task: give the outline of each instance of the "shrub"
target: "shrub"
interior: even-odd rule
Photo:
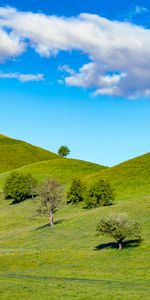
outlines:
[[[122,250],[122,243],[125,239],[129,238],[131,239],[135,238],[141,241],[141,229],[139,223],[134,221],[134,220],[127,218],[129,217],[125,214],[120,214],[116,215],[110,215],[109,217],[103,218],[101,219],[99,224],[97,228],[97,230],[99,234],[108,236],[113,237],[117,242],[120,250],[121,248]]]
[[[113,202],[115,198],[115,195],[114,190],[108,181],[100,180],[96,182],[87,190],[85,202],[85,206],[88,208],[96,207],[101,206],[107,206],[112,205]]]
[[[22,201],[32,196],[33,198],[33,187],[34,185],[34,189],[36,184],[32,176],[33,175],[28,174],[26,175],[18,173],[20,172],[13,171],[8,177],[4,185],[3,191],[6,199],[13,199],[13,203],[17,203]],[[32,180],[32,184],[31,182]]]
[[[84,196],[86,188],[84,184],[81,180],[80,178],[74,178],[71,185],[69,190],[67,194],[67,203],[78,204],[78,203],[83,201],[84,200]]]

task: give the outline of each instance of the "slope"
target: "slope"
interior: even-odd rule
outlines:
[[[47,178],[51,178],[59,180],[61,183],[66,184],[70,182],[71,182],[72,178],[76,176],[84,177],[86,175],[99,173],[102,170],[106,168],[107,167],[102,166],[92,163],[84,161],[73,159],[63,158],[59,158],[57,159],[56,159],[45,161],[40,162],[28,165],[18,169],[16,169],[20,172],[27,173],[29,172],[40,182]],[[0,189],[1,191],[4,182],[9,173],[9,172],[1,174],[0,175]]]
[[[121,198],[125,196],[126,198],[131,196],[134,195],[134,196],[144,194],[142,195],[150,194],[150,153],[146,154],[127,161],[111,168],[104,170],[98,174],[92,174],[88,176],[86,176],[86,180],[90,182],[92,182],[95,180],[102,178],[109,180],[113,185],[116,189],[117,195],[120,199]]]
[[[31,299],[46,300],[50,299],[57,300],[57,299],[68,300],[78,299],[83,300],[87,299],[94,300],[104,299],[113,300],[119,299],[126,300],[132,300],[149,299],[149,270],[150,264],[149,255],[149,212],[150,196],[121,201],[110,207],[99,208],[90,210],[84,210],[78,207],[68,206],[60,207],[55,216],[55,225],[51,230],[47,224],[49,220],[45,217],[40,217],[36,219],[30,218],[39,205],[38,200],[28,200],[16,205],[10,205],[10,201],[0,200],[0,273],[1,299],[9,300],[10,299],[20,300]],[[141,246],[126,248],[120,252],[119,250],[110,248],[113,239],[100,236],[96,236],[96,226],[100,217],[113,212],[126,212],[132,217],[140,222],[142,226],[142,235],[144,239]],[[101,245],[101,250],[96,250],[97,245]]]
[[[67,183],[77,174],[85,178],[87,181],[92,182],[100,178],[106,178],[110,180],[117,189],[118,196],[115,205],[108,207],[98,208],[90,210],[84,210],[79,207],[68,206],[60,202],[60,206],[55,216],[55,225],[51,230],[47,225],[48,221],[46,217],[40,217],[35,219],[31,218],[39,205],[39,199],[33,200],[28,200],[16,205],[11,205],[9,200],[0,200],[0,265],[1,297],[6,300],[13,299],[17,300],[22,299],[29,299],[46,300],[50,297],[54,300],[60,299],[65,300],[69,300],[78,299],[83,300],[88,299],[93,300],[106,299],[114,300],[118,299],[127,300],[132,300],[149,299],[150,290],[149,271],[150,263],[148,254],[149,248],[149,217],[150,195],[150,153],[141,156],[109,169],[103,169],[103,167],[81,161],[69,159],[58,159],[39,162],[28,165],[18,169],[22,172],[31,172],[40,181],[49,176],[57,178],[63,183]],[[120,252],[120,251],[110,248],[115,244],[109,244],[114,240],[104,237],[97,237],[95,229],[100,217],[115,212],[125,212],[141,223],[143,241],[141,246],[126,248]],[[0,179],[4,180],[9,172],[0,175]],[[97,245],[101,245],[101,250],[96,250]]]
[[[3,135],[0,135],[0,173],[1,173],[14,169],[36,162],[58,158],[58,155],[43,149],[19,140],[13,139]]]

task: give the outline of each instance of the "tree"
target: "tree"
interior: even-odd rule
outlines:
[[[83,201],[84,200],[84,196],[86,188],[84,184],[81,180],[80,178],[74,178],[71,185],[69,190],[67,194],[67,203],[78,204],[78,203]]]
[[[33,184],[35,190],[35,181],[31,174],[22,174],[16,171],[14,171],[10,173],[10,174],[7,178],[4,185],[3,190],[6,199],[13,199],[13,203],[17,203],[22,201],[33,196]]]
[[[33,200],[34,197],[37,193],[36,189],[37,191],[37,180],[30,174],[32,173],[27,173],[26,178],[28,187],[29,193]]]
[[[49,216],[49,222],[50,226],[53,226],[54,222],[53,219],[53,215],[57,208],[58,204],[62,197],[62,186],[55,180],[49,179],[44,183],[42,184],[40,190],[41,202],[41,206],[38,210],[38,213],[41,213]]]
[[[67,157],[70,153],[70,149],[66,146],[61,146],[58,150],[58,154],[62,157]]]
[[[112,205],[113,202],[115,198],[115,195],[114,190],[109,182],[103,180],[99,180],[92,185],[90,187],[87,191],[85,202],[87,208],[89,208],[101,206],[107,206]]]
[[[100,221],[99,225],[97,226],[97,230],[99,234],[108,236],[112,237],[117,241],[119,249],[122,249],[122,244],[124,240],[128,238],[132,239],[135,238],[141,241],[141,229],[139,223],[134,221],[134,220],[127,218],[129,217],[125,214],[118,214],[116,215],[110,215],[109,217],[103,218]]]

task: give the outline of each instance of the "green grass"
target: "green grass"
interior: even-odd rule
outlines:
[[[100,178],[108,178],[116,188],[117,194],[115,205],[108,207],[86,210],[81,207],[67,206],[64,199],[61,203],[55,217],[55,226],[50,229],[47,225],[48,221],[46,217],[31,218],[39,205],[39,199],[25,201],[12,206],[10,201],[1,199],[0,204],[0,299],[11,300],[29,299],[48,300],[72,300],[76,299],[83,300],[97,300],[101,299],[116,300],[150,299],[149,252],[150,236],[149,238],[150,222],[149,212],[150,206],[150,153],[111,168],[107,168],[94,164],[77,160],[58,158],[30,163],[18,170],[22,172],[31,172],[40,182],[48,177],[56,178],[66,186],[76,174],[90,183]],[[115,241],[106,237],[96,236],[96,226],[101,216],[107,215],[113,212],[126,212],[130,216],[141,223],[143,241],[141,246],[126,248],[121,251],[104,247],[104,244]],[[13,152],[14,142],[8,140],[10,159]],[[0,175],[0,191],[5,179],[9,172]],[[103,245],[103,249],[95,250],[99,244]],[[0,149],[6,144],[1,141]],[[17,160],[20,158],[17,153]],[[11,164],[5,162],[7,166]]]
[[[0,204],[1,210],[0,235],[0,270],[1,292],[1,299],[66,299],[70,300],[75,299],[88,299],[92,300],[97,299],[141,299],[149,299],[149,286],[150,282],[148,272],[150,266],[149,259],[149,218],[150,196],[145,196],[137,198],[119,201],[114,206],[89,210],[84,210],[77,207],[68,206],[61,204],[59,209],[55,216],[56,225],[51,229],[47,226],[48,220],[44,217],[40,217],[36,219],[30,218],[39,204],[39,200],[28,200],[16,205],[10,205],[10,201],[1,200]],[[143,236],[144,240],[140,247],[131,248],[127,248],[121,251],[113,249],[94,250],[97,245],[114,241],[104,237],[97,237],[95,233],[95,229],[100,217],[111,212],[125,212],[136,219],[141,223],[143,230]]]
[[[54,178],[60,181],[61,183],[66,184],[70,183],[74,176],[79,176],[89,184],[101,178],[109,180],[112,184],[116,190],[117,196],[120,199],[125,197],[128,198],[146,194],[144,195],[150,194],[150,153],[144,155],[130,160],[118,165],[111,168],[106,168],[106,167],[87,162],[78,160],[60,158],[52,160],[40,162],[25,166],[17,170],[25,173],[30,172],[39,180],[37,181],[42,181],[49,177]],[[0,189],[1,191],[5,180],[9,173],[0,174]]]
[[[61,183],[66,184],[70,183],[73,177],[78,176],[82,177],[86,175],[99,173],[101,169],[102,170],[106,168],[105,167],[95,164],[83,161],[73,159],[59,158],[53,160],[40,162],[36,163],[17,169],[20,172],[25,173],[29,172],[40,182],[46,179],[47,178],[52,178],[56,179],[61,182]],[[9,172],[1,174],[0,175],[0,189],[2,192],[2,188],[4,183],[6,179],[9,174]]]
[[[63,158],[53,153],[48,151],[31,145],[21,141],[16,140],[0,135],[0,157],[1,155],[0,164],[0,191],[2,191],[3,185],[6,178],[12,170],[17,169],[18,171],[26,173],[29,172],[40,182],[44,180],[49,177],[59,180],[61,183],[66,184],[70,182],[74,176],[81,176],[98,173],[107,167],[102,166],[92,163],[84,161],[73,159]]]
[[[127,197],[125,198],[130,198],[135,196],[150,194],[150,153],[148,153],[144,155],[130,160],[116,166],[103,170],[98,174],[92,174],[88,176],[86,176],[86,180],[90,183],[99,178],[103,178],[109,180],[112,184],[116,190],[117,194],[117,197],[122,198]]]
[[[58,155],[38,147],[36,147],[25,142],[13,139],[10,138],[2,135],[0,135],[0,173],[1,173],[27,165],[33,163],[46,160],[50,160],[53,159],[58,158]]]

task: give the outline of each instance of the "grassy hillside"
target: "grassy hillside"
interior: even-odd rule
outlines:
[[[150,152],[144,155],[130,160],[116,166],[109,168],[88,162],[78,160],[61,158],[54,154],[44,150],[25,143],[24,142],[16,141],[5,137],[0,139],[0,151],[2,151],[2,143],[4,143],[4,147],[9,150],[9,155],[6,155],[7,151],[2,155],[3,159],[0,163],[0,169],[4,168],[6,164],[6,171],[8,166],[12,168],[13,163],[16,164],[23,163],[28,165],[19,168],[18,170],[22,172],[30,172],[40,181],[41,181],[48,177],[54,178],[58,180],[63,184],[67,184],[71,181],[74,176],[80,176],[84,179],[91,183],[100,178],[108,179],[112,184],[115,188],[117,193],[117,198],[123,198],[125,193],[127,198],[133,196],[146,194],[150,194]],[[3,183],[8,175],[8,173],[2,173],[0,176],[0,190],[2,190]],[[12,159],[10,158],[15,156],[14,151],[17,145],[18,152],[20,156],[17,155],[17,160]],[[27,164],[27,158],[36,160],[33,163]],[[41,161],[45,154],[47,156],[47,160]],[[4,156],[9,157],[9,160],[4,160]],[[25,157],[22,156],[25,151]],[[8,142],[9,147],[7,145]]]
[[[2,300],[36,299],[41,300],[71,300],[75,299],[86,300],[97,300],[101,299],[112,300],[137,300],[142,298],[148,300],[150,293],[149,287],[150,285],[149,272],[150,263],[148,254],[150,241],[149,234],[150,182],[150,153],[111,168],[107,168],[94,164],[77,160],[59,158],[51,159],[47,158],[43,161],[36,161],[18,169],[21,172],[31,172],[40,182],[47,177],[55,178],[67,185],[76,174],[91,183],[99,178],[108,178],[117,189],[117,198],[114,206],[85,210],[79,207],[67,206],[65,202],[61,202],[55,217],[55,226],[50,229],[46,217],[31,218],[39,205],[39,199],[26,201],[12,206],[10,201],[0,199],[0,294]],[[140,246],[127,248],[121,251],[110,247],[113,240],[105,237],[97,237],[95,230],[100,217],[113,212],[125,212],[141,223],[144,240]],[[15,141],[10,139],[7,147],[6,138],[0,137],[2,142],[10,154],[10,159],[12,154],[11,145],[15,148]],[[4,181],[9,172],[0,174],[0,189]],[[19,149],[27,149],[27,144],[16,140]],[[35,154],[35,147],[29,145]],[[102,250],[95,250],[99,244]],[[4,160],[3,168],[6,162]]]
[[[86,181],[92,182],[97,179],[100,178],[104,178],[109,180],[113,185],[116,189],[118,198],[124,198],[124,196],[127,198],[138,195],[150,194],[150,153],[148,153],[144,155],[130,160],[118,165],[108,169],[102,171],[96,174],[92,174],[86,177]]]
[[[108,168],[87,162],[82,161],[78,160],[68,159],[57,159],[49,161],[45,161],[28,165],[17,170],[24,172],[30,172],[40,181],[41,181],[48,177],[56,178],[57,179],[64,184],[66,184],[70,182],[75,175],[80,176],[88,182],[91,183],[101,178],[109,180],[112,184],[116,190],[117,198],[124,198],[124,194],[128,198],[138,195],[145,195],[150,194],[150,153],[149,153],[142,156],[135,158],[113,167],[112,168]],[[3,173],[5,174],[0,174],[0,190],[2,190],[3,183],[8,175],[8,173]]]
[[[118,202],[114,206],[87,210],[71,206],[66,206],[62,204],[55,217],[55,226],[51,229],[47,226],[48,220],[44,217],[33,219],[29,218],[36,209],[38,205],[38,199],[33,201],[29,200],[16,205],[10,205],[9,201],[0,200],[0,273],[1,299],[6,300],[34,299],[43,300],[49,299],[56,300],[71,300],[75,299],[86,300],[84,299],[95,300],[103,299],[110,300],[137,300],[142,298],[148,300],[150,291],[149,269],[150,265],[149,256],[149,218],[150,196],[145,196]],[[124,211],[135,218],[141,223],[143,230],[142,234],[144,239],[143,243],[138,247],[127,248],[121,251],[105,247],[108,243],[114,241],[109,238],[96,236],[95,229],[100,217],[113,212],[124,212]],[[96,250],[97,245],[101,245],[102,250]]]
[[[57,159],[40,162],[29,165],[28,165],[17,170],[24,173],[30,172],[39,182],[49,177],[52,178],[59,180],[61,183],[66,184],[70,182],[71,182],[72,178],[76,176],[84,177],[86,175],[99,173],[102,170],[106,168],[107,167],[102,166],[92,163],[73,159],[59,158]],[[0,190],[2,190],[2,187],[5,180],[9,173],[3,173],[5,174],[0,174]]]
[[[0,173],[1,173],[30,164],[36,162],[58,158],[58,155],[55,154],[48,151],[21,141],[10,138],[3,135],[0,135]]]

